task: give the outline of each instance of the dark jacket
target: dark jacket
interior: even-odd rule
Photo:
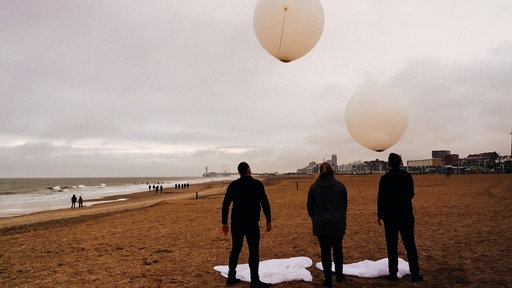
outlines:
[[[414,183],[411,175],[406,171],[399,169],[392,169],[382,176],[379,183],[377,210],[378,217],[390,221],[397,221],[409,219],[413,216],[412,200],[414,196]]]
[[[270,205],[262,183],[250,176],[243,176],[238,179],[230,183],[227,189],[222,205],[222,224],[227,224],[229,210],[229,206],[233,203],[233,206],[231,216],[231,222],[232,228],[242,227],[257,224],[260,219],[260,212],[262,207],[267,222],[271,223],[271,214]]]
[[[307,205],[308,214],[312,220],[314,235],[344,235],[346,228],[347,194],[346,187],[340,182],[330,175],[321,175],[310,187],[308,194]]]

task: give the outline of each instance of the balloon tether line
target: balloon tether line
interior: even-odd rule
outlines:
[[[281,49],[281,47],[283,39],[284,29],[285,23],[286,13],[288,9],[287,7],[284,8],[283,17],[282,26],[280,38],[279,47],[279,52]]]

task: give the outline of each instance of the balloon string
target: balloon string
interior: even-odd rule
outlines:
[[[286,13],[288,9],[287,7],[284,8],[283,17],[282,26],[280,38],[279,47],[279,51],[281,50],[282,42],[283,41],[284,29],[285,23]]]

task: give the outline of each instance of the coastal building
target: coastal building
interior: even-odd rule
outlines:
[[[469,155],[461,161],[463,166],[470,169],[476,170],[476,172],[488,172],[496,168],[497,160],[499,159],[499,155],[495,152],[484,152],[486,153],[472,154]]]
[[[368,173],[368,168],[364,161],[356,161],[351,163],[350,162],[348,169],[349,167],[349,171],[347,171],[354,174],[367,173]]]
[[[333,168],[335,173],[339,172],[338,171],[338,166],[337,155],[335,154],[334,153],[331,157],[331,164]]]
[[[316,174],[318,171],[318,164],[314,161],[310,162],[309,163],[306,167],[297,169],[297,174],[301,174],[306,175]]]
[[[369,173],[385,173],[387,170],[387,162],[377,159],[376,160],[368,161],[365,162],[368,170],[369,170]]]
[[[407,167],[408,171],[413,172],[417,172],[421,173],[432,172],[436,170],[438,168],[442,166],[443,162],[444,161],[440,158],[431,158],[433,159],[412,160],[408,160],[407,163]]]
[[[459,155],[457,154],[446,154],[448,155],[444,155],[442,159],[443,159],[443,165],[446,165],[459,166]]]
[[[296,173],[299,174],[307,175],[316,174],[319,172],[319,166],[320,164],[315,161],[311,161],[308,165],[302,168],[298,168]],[[321,161],[329,163],[332,166],[335,173],[339,172],[340,170],[338,166],[337,154],[332,154],[330,159],[325,160],[325,158]]]
[[[474,154],[469,154],[467,158],[460,158],[458,154],[453,154],[448,150],[433,150],[431,159],[408,160],[406,167],[409,172],[414,173],[508,173],[512,173],[512,156],[501,156],[495,152],[489,152]],[[379,173],[385,173],[387,169],[387,162],[379,160],[361,161],[361,160],[346,164],[338,164],[337,154],[332,154],[331,159],[325,160],[332,165],[336,173],[364,174]],[[319,163],[312,161],[306,167],[297,169],[297,174],[302,174],[309,175],[318,173]]]
[[[338,172],[341,173],[347,173],[351,171],[351,164],[340,164],[338,167]]]
[[[339,165],[339,173],[364,174],[381,173],[386,172],[387,166],[387,162],[376,159],[377,160],[365,161],[355,161],[351,163]]]
[[[510,156],[500,156],[500,159],[499,157],[498,162],[499,170],[505,173],[512,173],[512,157]]]
[[[451,153],[451,151],[447,150],[436,150],[432,151],[432,158],[437,159],[444,159],[442,158],[446,156],[444,155],[450,155]]]
[[[442,159],[442,161],[441,165],[448,166],[446,165],[457,166],[459,165],[459,155],[457,154],[451,154],[451,150],[436,150],[432,151],[432,158],[435,159]]]

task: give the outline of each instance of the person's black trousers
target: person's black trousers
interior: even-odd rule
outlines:
[[[407,217],[407,219],[402,219],[394,221],[388,220],[384,221],[388,260],[388,267],[390,275],[396,275],[398,271],[398,234],[400,233],[407,255],[411,276],[419,275],[419,265],[417,249],[416,247],[414,233],[414,217]]]
[[[332,265],[331,250],[335,266],[336,278],[340,280],[343,276],[343,253],[342,246],[343,236],[335,235],[317,235],[319,241],[321,252],[321,261],[322,263],[324,276],[326,281],[331,282],[332,280]]]
[[[251,225],[251,227],[241,228],[232,227],[231,233],[232,235],[232,248],[229,257],[229,261],[228,268],[229,266],[228,277],[231,278],[235,278],[236,274],[236,268],[238,263],[239,257],[243,244],[244,237],[245,237],[248,245],[249,253],[249,257],[248,262],[250,270],[251,278],[251,282],[255,282],[259,281],[259,252],[260,232],[259,225],[258,224],[254,225]]]

